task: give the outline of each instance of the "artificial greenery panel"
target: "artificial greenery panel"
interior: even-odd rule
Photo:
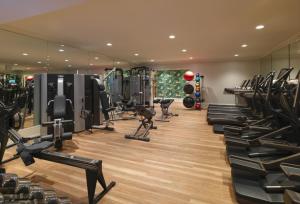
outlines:
[[[183,76],[186,71],[187,70],[166,70],[162,71],[157,71],[156,74],[156,97],[163,98],[184,98],[185,94],[184,93],[183,88],[186,82],[183,78]]]

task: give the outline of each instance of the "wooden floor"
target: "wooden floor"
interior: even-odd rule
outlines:
[[[129,133],[139,124],[137,120],[115,122],[116,132],[96,131],[92,134],[86,133],[75,135],[73,140],[66,143],[65,151],[73,154],[95,159],[103,160],[104,175],[107,181],[115,180],[117,184],[103,199],[101,203],[106,204],[202,204],[210,203],[219,204],[235,203],[231,187],[230,169],[226,161],[224,154],[225,149],[222,136],[213,134],[212,129],[206,122],[206,111],[201,112],[190,110],[185,110],[181,105],[176,105],[173,112],[179,113],[179,117],[173,117],[169,123],[156,123],[158,130],[151,130],[151,139],[149,143],[124,139],[124,134]],[[85,174],[83,170],[40,160],[31,166],[25,167],[21,161],[17,160],[6,165],[7,171],[16,173],[20,176],[29,178],[47,188],[54,189],[61,195],[69,196],[74,203],[87,203],[87,196],[85,178]],[[9,150],[9,155],[13,154],[13,150]]]

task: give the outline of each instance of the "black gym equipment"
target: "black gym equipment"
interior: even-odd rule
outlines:
[[[209,124],[228,125],[244,126],[249,124],[254,121],[260,120],[262,115],[256,114],[256,112],[260,112],[260,107],[255,104],[257,96],[260,86],[261,83],[265,83],[262,81],[263,77],[259,76],[255,82],[255,86],[254,91],[253,93],[245,94],[244,93],[244,97],[248,100],[248,105],[254,110],[253,113],[243,114],[245,113],[241,112],[238,114],[233,114],[223,113],[225,114],[211,113],[213,114],[208,113],[208,115],[207,120]],[[284,83],[289,76],[293,68],[285,68],[280,71],[280,72],[277,78],[276,85],[281,85],[281,83]]]
[[[68,99],[63,95],[55,95],[54,100],[50,100],[48,104],[48,108],[49,108],[47,112],[51,115],[53,119],[52,121],[42,122],[42,126],[52,127],[54,129],[50,132],[54,135],[53,136],[52,140],[54,143],[55,148],[60,149],[62,148],[64,139],[65,140],[71,140],[72,138],[72,131],[67,134],[65,134],[64,129],[64,125],[67,124],[73,123],[73,120],[64,120],[64,119],[66,115],[67,106],[67,102],[73,108],[72,101]],[[51,114],[49,113],[52,112]]]
[[[17,111],[18,104],[16,102],[11,106],[7,106],[0,102],[0,143],[1,141],[0,150],[0,159],[1,163],[3,160],[8,140],[11,139],[17,146],[17,153],[14,158],[20,157],[23,161],[25,165],[30,165],[35,162],[34,158],[42,159],[45,160],[70,166],[79,168],[85,170],[87,183],[88,201],[89,204],[93,204],[98,202],[115,185],[115,182],[112,182],[107,186],[102,171],[102,161],[100,160],[90,159],[66,154],[59,152],[52,152],[48,150],[55,143],[48,141],[39,141],[35,143],[29,144],[24,142],[23,138],[12,128],[13,121],[13,117]],[[96,185],[98,181],[103,189],[99,194],[95,196]]]
[[[109,125],[113,124],[113,112],[115,109],[115,107],[112,107],[110,101],[108,93],[105,91],[105,87],[101,83],[99,77],[86,75],[85,78],[86,93],[85,96],[85,106],[86,107],[81,110],[82,117],[85,118],[85,128],[91,132],[94,129],[110,130],[111,131],[115,129]],[[104,116],[104,121],[100,121],[100,111]],[[101,123],[105,123],[105,125],[103,128]]]
[[[195,103],[195,102],[194,98],[190,97],[191,96],[186,96],[183,100],[183,104],[186,108],[190,108],[194,107]]]
[[[299,74],[295,82],[289,80],[289,74],[292,69],[282,69],[276,80],[272,80],[273,72],[265,78],[264,81],[257,82],[252,92],[247,92],[249,110],[254,110],[256,115],[261,115],[258,120],[249,121],[245,126],[225,126],[225,133],[226,149],[232,170],[232,178],[233,188],[238,202],[244,204],[266,204],[268,203],[285,204],[299,203],[300,153],[299,143],[300,127],[300,114],[299,110],[300,106],[300,81]],[[230,109],[241,109],[241,107],[227,106],[223,106],[227,111]],[[210,106],[210,110],[215,109],[218,106]],[[221,114],[230,114],[226,111]]]
[[[5,172],[5,169],[1,169],[0,178],[0,203],[11,204],[37,204],[35,203],[44,204],[71,204],[70,198],[62,197],[58,197],[55,191],[42,189],[44,188],[36,184],[31,183],[31,181],[25,178],[20,178],[15,174]]]
[[[193,94],[194,90],[194,86],[188,83],[186,84],[185,84],[183,89],[186,95],[187,94]]]
[[[148,136],[150,132],[150,129],[157,129],[157,127],[153,125],[153,123],[152,119],[155,115],[156,114],[154,110],[151,108],[147,108],[144,106],[136,106],[136,109],[139,116],[141,116],[140,124],[139,126],[133,134],[124,135],[126,139],[131,139],[144,141],[149,142],[150,140],[150,138]],[[144,128],[143,131],[140,132],[140,131],[143,127]]]
[[[137,105],[150,106],[151,100],[151,69],[147,67],[143,66],[141,67],[136,67],[131,69],[130,72],[130,96],[134,96]]]
[[[161,114],[160,118],[156,118],[155,120],[157,121],[166,122],[171,122],[168,119],[174,116],[178,116],[178,114],[174,114],[170,112],[169,113],[169,108],[174,101],[174,99],[157,99],[152,101],[154,102],[152,103],[159,103],[161,108]]]
[[[130,97],[130,98],[128,101],[124,99],[122,98],[124,97],[120,97],[121,101],[117,102],[116,101],[116,105],[114,113],[114,120],[127,120],[136,119],[137,114],[136,111],[136,101],[134,97]]]
[[[123,90],[124,92],[123,85],[123,70],[120,68],[107,69],[109,68],[105,69],[105,75],[103,80],[104,80],[107,91],[110,95],[111,99],[111,102],[115,107],[117,102],[121,101],[124,95]]]

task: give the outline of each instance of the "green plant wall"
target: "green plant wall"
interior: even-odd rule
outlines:
[[[165,70],[163,71],[157,71],[155,75],[156,87],[156,97],[163,98],[184,98],[185,96],[183,89],[184,86],[186,82],[183,78],[183,76],[186,71],[187,70]]]

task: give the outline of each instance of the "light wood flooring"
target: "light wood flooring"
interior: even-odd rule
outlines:
[[[65,151],[75,155],[103,160],[103,171],[107,182],[113,180],[117,182],[116,186],[106,195],[100,203],[105,204],[226,204],[235,203],[231,185],[230,169],[225,157],[225,148],[222,136],[216,135],[212,132],[212,127],[208,126],[206,120],[206,111],[185,110],[180,104],[174,104],[173,112],[179,113],[179,117],[173,117],[169,123],[155,122],[159,130],[151,130],[151,139],[150,143],[124,139],[124,134],[132,132],[138,125],[138,120],[120,121],[115,123],[116,132],[96,131],[92,134],[86,132],[75,134],[73,140],[65,143]],[[84,170],[40,160],[36,160],[36,163],[28,167],[24,166],[20,159],[5,165],[7,172],[16,173],[20,176],[30,178],[35,182],[47,188],[56,190],[61,195],[65,195],[71,198],[74,203],[87,203],[87,196]],[[7,154],[12,155],[15,151],[11,149]]]

